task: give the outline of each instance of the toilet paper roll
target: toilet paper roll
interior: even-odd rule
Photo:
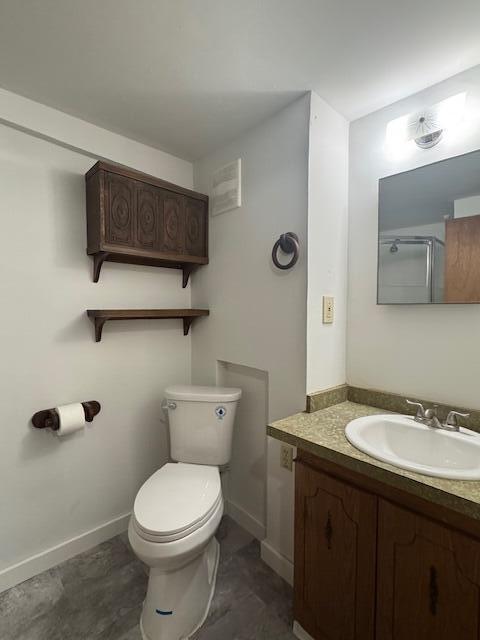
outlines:
[[[62,405],[55,408],[56,411],[59,417],[59,429],[55,431],[56,435],[61,436],[67,435],[85,427],[85,414],[84,409],[81,403],[70,403],[72,404]]]

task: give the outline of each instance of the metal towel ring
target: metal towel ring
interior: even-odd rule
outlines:
[[[299,240],[297,235],[292,232],[288,232],[281,235],[279,239],[275,243],[272,250],[272,260],[276,267],[282,270],[287,270],[293,267],[298,260],[299,254]],[[279,262],[277,254],[279,248],[285,253],[294,255],[289,262],[285,264]]]

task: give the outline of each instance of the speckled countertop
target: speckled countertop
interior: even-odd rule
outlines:
[[[422,475],[395,467],[377,460],[358,450],[349,443],[345,435],[345,427],[351,420],[364,416],[389,413],[385,410],[347,401],[312,413],[300,413],[275,422],[269,425],[267,431],[270,436],[312,453],[323,459],[339,464],[347,468],[441,505],[473,518],[480,520],[480,481],[466,481],[442,479]]]

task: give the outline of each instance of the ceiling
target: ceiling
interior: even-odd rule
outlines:
[[[480,63],[480,2],[474,0],[278,0],[0,0],[0,86],[127,136],[188,159],[198,158],[242,133],[312,88],[350,121]]]

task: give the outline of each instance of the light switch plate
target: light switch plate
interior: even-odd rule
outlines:
[[[323,324],[332,324],[334,320],[334,297],[328,296],[323,296]]]

